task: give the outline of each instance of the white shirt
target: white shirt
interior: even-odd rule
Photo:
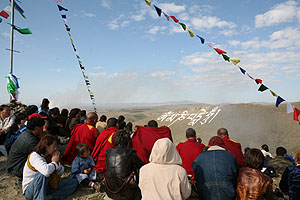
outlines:
[[[38,154],[39,153],[34,152],[30,155],[29,159],[29,163],[39,172],[43,175],[47,177],[49,177],[56,169],[57,174],[60,176],[62,175],[64,171],[64,167],[59,163],[54,162],[48,163],[46,161],[45,157]],[[23,171],[23,179],[22,184],[23,194],[24,194],[27,188],[30,183],[34,178],[37,172],[34,171],[29,168],[26,160]]]
[[[12,126],[12,125],[14,122],[16,117],[13,115],[11,115],[3,120],[2,119],[0,116],[0,128],[5,129],[5,130],[11,126]]]

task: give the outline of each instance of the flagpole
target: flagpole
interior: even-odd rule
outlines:
[[[13,28],[14,22],[14,7],[15,3],[14,0],[11,0],[11,34],[10,41],[11,45],[10,46],[10,72],[12,75],[13,71],[13,53],[14,37],[14,26]],[[11,94],[10,96],[10,102],[12,99]]]

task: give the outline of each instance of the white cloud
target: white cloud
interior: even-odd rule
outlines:
[[[60,72],[63,70],[61,68],[57,68],[56,70],[55,68],[55,72],[59,73]]]
[[[119,22],[124,16],[122,13],[120,16],[114,19],[107,25],[110,29],[114,30],[119,29],[120,25],[120,22]]]
[[[198,6],[200,5],[195,5],[189,8],[190,15],[191,14],[207,13],[211,14],[213,9],[213,7],[209,5],[204,5]]]
[[[196,65],[198,65],[210,63],[215,59],[211,59],[211,57],[215,56],[213,52],[203,53],[197,52],[193,54],[192,55],[186,56],[181,59],[180,64],[191,66]]]
[[[138,14],[140,15],[134,15],[130,17],[136,21],[141,21],[145,19],[145,16],[142,14]]]
[[[232,22],[223,21],[217,17],[213,16],[203,16],[200,18],[192,18],[191,22],[194,27],[198,30],[209,29],[216,27],[221,28],[225,28],[225,27],[233,29],[236,25]]]
[[[255,17],[255,27],[258,28],[262,27],[275,25],[281,23],[288,22],[292,22],[297,16],[300,21],[299,13],[300,11],[300,7],[296,7],[299,5],[296,1],[291,0],[277,5],[270,10],[263,14],[260,14]]]
[[[133,78],[137,76],[137,73],[135,72],[119,73],[115,72],[117,73],[114,73],[107,76],[110,78]]]
[[[153,34],[151,35],[156,35],[158,31],[162,31],[166,30],[167,27],[163,26],[154,26],[150,28],[146,33]]]
[[[95,66],[97,67],[93,67],[93,69],[97,70],[101,70],[105,68],[101,66]]]
[[[94,73],[93,72],[89,73],[89,76],[92,77],[106,77],[107,76],[106,72]]]
[[[165,79],[171,76],[173,76],[179,71],[158,71],[156,72],[150,73],[148,76],[152,78],[156,78]]]
[[[92,13],[84,13],[85,16],[90,17],[96,17],[96,15]]]
[[[177,5],[174,3],[163,3],[158,5],[160,6],[158,7],[162,8],[163,11],[167,13],[170,13],[172,15],[171,13],[176,13],[174,14],[180,13],[185,11],[186,7],[185,5]]]
[[[102,0],[101,2],[101,6],[105,8],[110,8],[111,6],[111,1],[109,0]]]

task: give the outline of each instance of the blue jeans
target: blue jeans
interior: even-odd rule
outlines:
[[[57,189],[53,189],[48,186],[49,177],[45,177],[45,176],[38,172],[35,176],[35,178],[31,181],[26,190],[24,195],[26,199],[29,199],[44,200],[47,195],[50,195],[56,199],[61,199],[65,198],[71,194],[76,190],[78,184],[77,183],[76,179],[70,178],[66,178],[62,179],[58,182],[58,186]]]

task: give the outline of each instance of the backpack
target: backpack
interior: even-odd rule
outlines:
[[[21,134],[21,133],[27,129],[27,127],[25,126],[21,127],[16,133],[16,134],[10,136],[7,140],[4,145],[8,154],[9,154],[9,152],[11,148],[12,145]]]

